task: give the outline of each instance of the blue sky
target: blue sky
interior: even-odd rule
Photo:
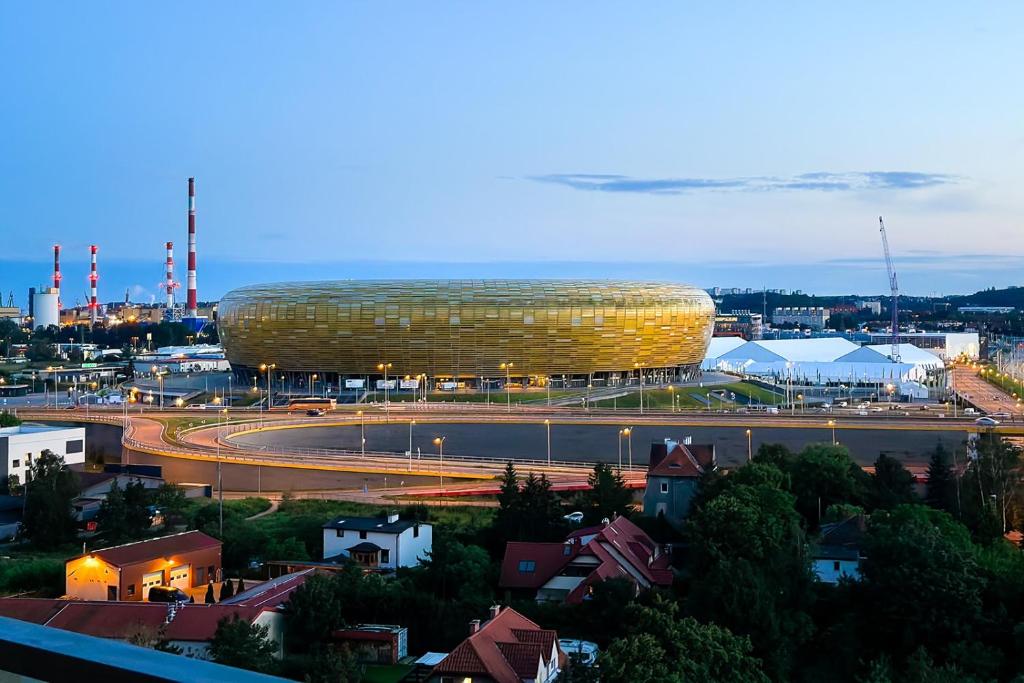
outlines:
[[[260,3],[57,3],[8,4],[0,22],[0,56],[3,60],[0,160],[0,290],[17,292],[46,280],[52,243],[65,245],[65,287],[85,286],[87,244],[100,244],[102,299],[118,299],[126,287],[145,300],[162,277],[163,241],[174,240],[184,281],[185,177],[197,176],[201,298],[215,298],[231,287],[263,280],[313,277],[643,275],[711,285],[798,288],[820,292],[885,290],[876,217],[884,213],[904,288],[913,293],[946,293],[1019,283],[1024,257],[1022,172],[1024,168],[1023,5],[1016,3],[706,3]]]

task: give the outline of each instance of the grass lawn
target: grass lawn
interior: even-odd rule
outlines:
[[[723,398],[734,394],[747,397],[750,403],[772,404],[780,402],[780,397],[765,389],[753,384],[741,382],[711,387],[680,387],[673,390],[663,389],[643,390],[644,408],[671,410],[674,395],[677,405],[684,409],[708,409],[708,402],[699,399],[694,395],[705,396],[710,395],[710,408],[714,410],[736,407],[737,403]],[[626,396],[592,402],[595,407],[610,408],[614,406],[625,409],[635,409],[639,407],[640,395],[639,391],[634,391]]]
[[[0,596],[8,596],[31,592],[33,597],[57,597],[63,594],[65,588],[64,573],[65,561],[81,552],[81,546],[75,545],[53,551],[39,551],[26,546],[11,545],[4,547],[0,553],[9,559],[0,559]]]
[[[367,665],[362,679],[363,683],[397,683],[403,679],[414,667],[410,665],[397,664],[395,665]]]

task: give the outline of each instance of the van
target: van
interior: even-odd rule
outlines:
[[[184,602],[189,602],[189,596],[180,589],[172,586],[154,586],[149,589],[148,600],[151,602],[163,603]]]
[[[971,407],[968,407],[963,410],[964,415],[968,415],[972,416],[978,414],[977,410]]]

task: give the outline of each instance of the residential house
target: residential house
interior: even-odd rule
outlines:
[[[701,445],[682,443],[668,439],[652,444],[644,501],[644,513],[650,516],[664,515],[666,521],[679,525],[687,516],[703,475],[717,468],[714,444]]]
[[[812,570],[819,581],[835,585],[843,577],[855,580],[860,579],[860,565],[862,560],[861,547],[866,529],[866,517],[862,515],[855,515],[841,522],[822,524],[819,537],[811,550]]]
[[[589,598],[593,584],[612,578],[622,578],[633,582],[638,593],[656,586],[670,587],[673,579],[668,554],[645,533],[625,517],[618,517],[613,521],[575,531],[563,543],[508,542],[502,564],[499,585],[507,594],[533,598],[539,601],[561,601],[577,603]]]
[[[408,655],[408,629],[399,625],[361,624],[352,627],[334,631],[331,635],[331,640],[340,645],[348,645],[363,663],[394,665]]]
[[[66,595],[80,600],[139,601],[148,600],[149,589],[155,586],[168,585],[186,590],[220,580],[221,568],[221,542],[196,530],[167,536],[101,549],[69,559],[66,563]]]
[[[429,683],[550,683],[556,679],[564,663],[564,655],[559,648],[557,634],[554,630],[544,629],[512,609],[496,605],[491,607],[490,617],[484,624],[475,619],[470,625],[470,635],[436,665],[428,678]]]
[[[323,526],[323,555],[325,561],[351,560],[363,567],[376,570],[393,570],[399,567],[415,567],[432,550],[432,526],[415,520],[400,520],[397,513],[390,513],[385,516],[373,518],[363,517],[340,516]]]
[[[128,642],[141,640],[164,641],[181,649],[183,655],[201,659],[209,659],[209,646],[221,620],[238,618],[259,626],[267,626],[267,640],[275,645],[275,657],[283,657],[284,614],[278,609],[216,604],[187,604],[181,605],[135,602],[102,602],[50,599],[18,598],[1,598],[0,603],[0,616],[106,639]]]

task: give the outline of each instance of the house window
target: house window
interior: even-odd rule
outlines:
[[[196,579],[195,581],[196,585],[201,585],[205,583],[205,567],[200,566],[196,568]]]
[[[83,440],[71,440],[66,442],[66,448],[65,450],[67,454],[81,453],[84,449],[84,444]]]
[[[127,588],[127,594],[130,598],[131,597],[135,595],[135,584],[129,584]]]
[[[20,460],[16,459],[12,461],[12,466],[13,468],[17,468],[20,467]]]
[[[529,560],[521,560],[518,564],[518,571],[521,573],[534,573],[536,565],[535,561]]]
[[[661,482],[660,487],[661,493],[664,494],[668,493],[669,489],[669,486],[667,482]]]
[[[833,566],[833,570],[838,572],[840,569],[840,562],[838,561],[834,561]]]
[[[414,538],[418,538],[420,534],[420,529],[418,524],[413,526],[413,532]]]
[[[359,537],[362,541],[363,540],[367,539],[367,532],[365,531],[360,531],[359,533]]]
[[[386,564],[390,562],[390,549],[382,549],[380,555],[380,561],[382,564]]]
[[[344,537],[344,533],[345,533],[343,529],[337,529],[336,532],[336,537],[340,538]]]

